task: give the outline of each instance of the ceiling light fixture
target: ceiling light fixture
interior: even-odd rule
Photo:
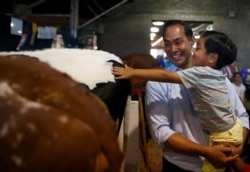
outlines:
[[[165,23],[162,21],[153,21],[152,24],[156,26],[161,26]]]
[[[150,33],[150,37],[155,37],[156,35],[156,33]]]
[[[152,33],[154,33],[159,32],[159,28],[157,27],[151,27],[150,29]]]

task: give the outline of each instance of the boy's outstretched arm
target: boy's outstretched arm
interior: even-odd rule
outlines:
[[[126,68],[118,67],[114,67],[112,70],[112,74],[116,75],[116,79],[124,79],[139,78],[152,81],[167,82],[173,83],[177,83],[182,84],[182,82],[177,73],[164,70],[165,69],[134,69],[130,67],[126,66],[124,67]]]

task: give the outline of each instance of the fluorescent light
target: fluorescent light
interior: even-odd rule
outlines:
[[[150,38],[152,42],[156,36],[156,33],[150,33]]]
[[[157,27],[151,27],[150,31],[151,29],[151,33],[152,31],[154,33],[159,32],[159,28]]]
[[[156,35],[156,33],[150,33],[150,37],[155,37]]]
[[[152,24],[156,26],[161,26],[165,23],[162,21],[153,21]]]
[[[195,35],[194,37],[195,39],[199,39],[200,37],[200,35]]]

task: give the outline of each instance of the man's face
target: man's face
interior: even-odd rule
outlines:
[[[190,67],[191,67],[191,50],[194,43],[194,39],[190,40],[189,41],[185,34],[184,27],[181,25],[175,25],[168,27],[164,32],[164,37],[163,37],[165,48],[165,53],[166,53],[169,60],[175,65],[183,69]]]

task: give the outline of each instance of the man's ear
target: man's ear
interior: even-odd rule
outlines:
[[[196,42],[197,41],[194,37],[193,35],[190,41],[192,46],[194,46],[194,45]]]

